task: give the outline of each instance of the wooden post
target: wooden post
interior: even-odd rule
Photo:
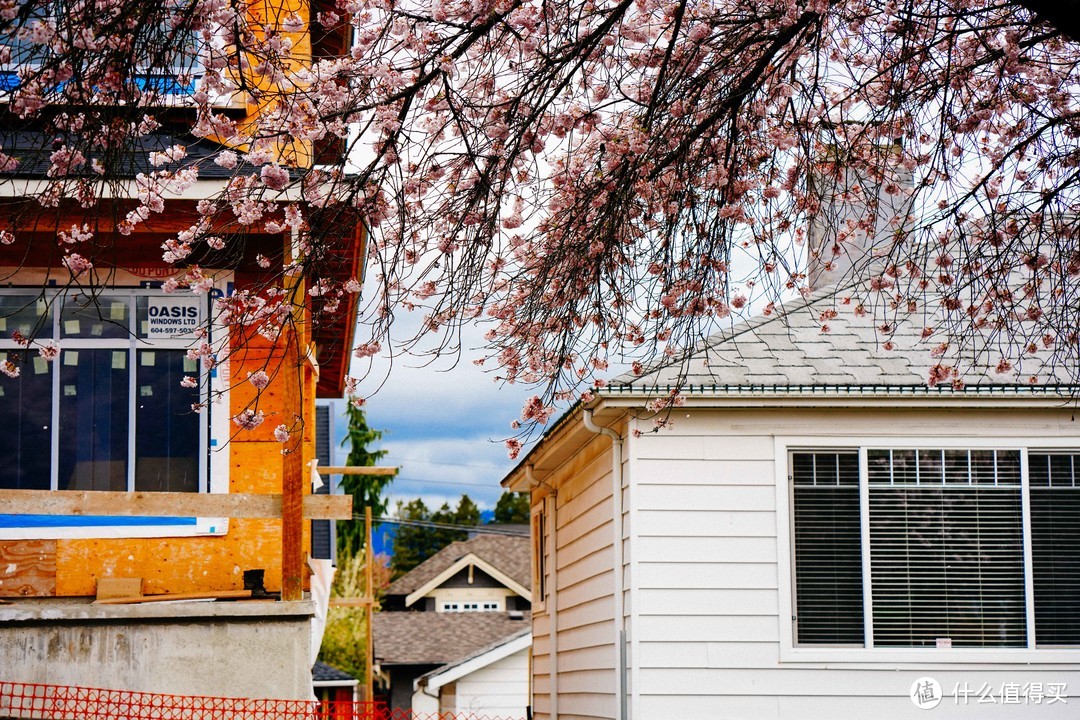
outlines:
[[[282,601],[298,601],[303,599],[303,483],[305,479],[304,466],[302,422],[303,413],[302,404],[304,369],[300,351],[299,328],[295,326],[290,328],[285,356],[279,371],[283,377],[286,421],[289,425],[298,428],[288,444],[290,452],[284,456],[282,492]]]
[[[374,560],[372,542],[373,542],[372,513],[370,506],[365,506],[364,511],[366,533],[365,550],[365,599],[368,601],[366,605],[366,635],[365,702],[373,702],[373,662],[374,658],[373,645],[373,607],[374,603],[373,572],[373,564]]]

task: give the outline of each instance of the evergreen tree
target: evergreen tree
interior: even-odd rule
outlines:
[[[384,431],[369,428],[363,410],[349,403],[346,410],[348,421],[348,434],[345,442],[350,443],[350,451],[346,461],[347,466],[373,467],[388,451],[382,449],[370,450],[369,445],[381,439]],[[341,485],[345,493],[352,495],[354,515],[362,515],[364,507],[371,507],[373,518],[385,515],[388,501],[383,497],[383,491],[393,481],[393,476],[344,475],[341,480]],[[339,554],[353,556],[360,552],[363,545],[364,530],[362,521],[353,519],[337,521],[337,544]]]
[[[395,578],[404,574],[452,542],[469,538],[466,530],[428,527],[406,524],[401,524],[395,537],[391,567]],[[424,521],[448,525],[467,526],[476,526],[480,524],[480,512],[478,506],[468,496],[463,494],[456,508],[452,508],[446,502],[437,510],[431,513],[421,499],[416,499],[404,504],[399,501],[397,508],[397,518],[408,521]]]
[[[494,512],[493,524],[529,524],[530,509],[529,496],[525,493],[516,493],[507,491],[502,494],[497,502]]]
[[[403,575],[439,549],[435,545],[436,539],[431,528],[406,523],[398,525],[393,543],[393,554],[391,558],[391,568],[394,578]],[[397,502],[396,516],[402,521],[432,521],[432,515],[422,500],[418,498],[407,503]]]

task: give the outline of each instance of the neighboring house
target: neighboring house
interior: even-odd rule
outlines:
[[[996,358],[964,375],[964,388],[927,385],[930,352],[918,342],[919,327],[902,327],[886,350],[872,320],[842,309],[823,334],[820,315],[836,306],[836,297],[824,291],[711,339],[684,364],[690,374],[680,383],[677,364],[617,380],[565,414],[503,482],[511,491],[532,492],[534,563],[532,707],[535,718],[726,718],[912,718],[937,701],[936,717],[1074,717],[1080,691],[1080,438],[1073,380],[1045,368],[1036,382],[993,371]],[[656,431],[643,405],[679,386],[686,403],[670,412],[671,427]]]
[[[525,717],[529,693],[528,660],[531,643],[529,612],[531,593],[529,539],[523,536],[478,535],[472,539],[452,543],[391,584],[383,600],[383,610],[374,615],[374,654],[388,703],[393,709],[427,713],[465,712],[510,720]]]
[[[135,579],[144,594],[211,594],[244,589],[246,570],[260,571],[270,594],[283,589],[283,533],[280,511],[249,518],[249,506],[229,507],[229,494],[281,495],[286,475],[310,486],[306,462],[314,457],[314,398],[342,396],[355,317],[355,295],[312,321],[316,300],[295,310],[299,333],[288,329],[277,340],[241,336],[251,328],[231,329],[230,348],[208,382],[182,388],[183,375],[200,376],[200,367],[186,354],[201,338],[160,318],[208,318],[213,302],[241,289],[257,289],[282,272],[282,261],[295,238],[257,222],[221,268],[215,268],[215,255],[203,253],[200,265],[214,283],[210,294],[166,293],[162,283],[182,272],[162,261],[162,245],[198,219],[198,202],[223,190],[229,173],[209,160],[222,147],[181,134],[191,125],[184,95],[192,89],[176,84],[157,115],[161,127],[129,153],[131,175],[152,171],[148,153],[186,143],[189,163],[200,163],[200,179],[181,195],[164,199],[164,210],[125,234],[114,222],[139,203],[130,197],[104,201],[95,242],[82,245],[104,287],[64,286],[48,279],[71,275],[58,265],[57,234],[83,218],[74,200],[29,218],[10,209],[35,202],[8,190],[45,181],[55,135],[46,127],[21,122],[19,131],[0,130],[3,150],[21,161],[3,182],[4,222],[20,216],[12,244],[0,246],[0,361],[24,350],[11,335],[17,330],[61,346],[55,362],[29,358],[18,377],[1,376],[0,493],[12,491],[0,503],[0,596],[12,601],[0,603],[0,679],[179,694],[311,699],[311,602],[307,600],[96,605],[89,603],[104,579]],[[343,241],[336,249],[338,281],[361,278],[365,229],[348,210],[333,218]],[[251,406],[256,389],[244,379],[264,368],[272,378],[257,404],[268,420],[254,430],[239,433],[231,419]],[[314,22],[295,39],[300,53],[341,53],[345,38],[325,36]],[[282,17],[295,10],[303,23],[334,6],[322,0],[309,4],[271,0],[250,10]],[[176,495],[175,517],[113,515],[120,508],[145,508],[159,491]],[[305,424],[301,452],[285,456],[273,428],[300,416]],[[219,110],[241,123],[260,108],[243,100],[225,102]],[[310,548],[310,531],[296,523],[297,558]],[[305,349],[303,367],[285,362],[286,344]],[[70,514],[49,514],[49,504],[76,502]],[[302,559],[289,582],[299,587]],[[237,515],[204,513],[205,508],[223,508]],[[305,205],[309,223],[324,222]],[[191,412],[196,402],[207,403],[204,413]]]
[[[312,679],[316,698],[322,702],[355,702],[357,698],[358,679],[338,668],[321,661],[316,661],[311,670]]]

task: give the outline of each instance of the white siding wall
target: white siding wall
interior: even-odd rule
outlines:
[[[614,649],[612,552],[611,441],[604,436],[592,441],[571,461],[544,479],[545,484],[559,488],[555,498],[555,568],[548,562],[548,593],[557,593],[558,623],[557,656],[558,678],[558,720],[578,720],[613,717],[615,705],[614,684]],[[535,717],[547,720],[551,715],[551,620],[548,614],[552,604],[550,598],[544,609],[533,609],[533,693]],[[547,501],[549,527],[552,499]],[[551,545],[549,533],[548,551],[550,559]]]
[[[528,703],[528,650],[524,649],[459,679],[456,684],[456,713],[472,713],[499,720],[524,720]]]
[[[822,445],[843,444],[850,436],[883,435],[913,438],[945,438],[961,433],[976,437],[1066,437],[1073,447],[1080,446],[1080,429],[1066,411],[1020,416],[1015,413],[977,414],[936,411],[878,413],[838,410],[828,412],[743,410],[736,412],[703,411],[680,413],[672,430],[627,440],[628,474],[633,476],[630,573],[635,592],[632,615],[634,657],[633,720],[711,718],[761,720],[772,718],[894,718],[1075,717],[1080,708],[1080,697],[1053,706],[985,704],[955,707],[951,697],[930,713],[917,709],[907,696],[912,682],[923,675],[933,676],[949,693],[957,682],[998,687],[1004,682],[1067,682],[1071,694],[1080,695],[1080,666],[856,662],[837,663],[781,661],[781,633],[791,633],[790,618],[780,618],[780,590],[788,581],[790,569],[779,565],[775,445],[776,435],[820,436]]]

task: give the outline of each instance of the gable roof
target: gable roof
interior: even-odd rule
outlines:
[[[399,611],[373,613],[374,652],[376,661],[383,665],[422,664],[445,665],[471,656],[478,651],[493,645],[501,644],[516,635],[531,628],[530,613],[483,612],[469,613],[455,613]]]
[[[527,589],[531,588],[530,543],[528,536],[478,535],[472,539],[453,542],[392,583],[386,591],[386,595],[409,595],[428,584],[463,558],[472,554],[511,579],[521,587]]]
[[[789,300],[768,316],[761,315],[733,324],[730,330],[714,336],[686,356],[647,370],[640,376],[625,374],[615,379],[597,395],[668,391],[680,385],[684,394],[720,394],[759,391],[783,392],[830,389],[856,392],[894,389],[936,393],[955,392],[950,380],[929,387],[930,368],[936,364],[955,365],[957,361],[948,357],[936,359],[930,355],[938,340],[922,340],[922,322],[902,322],[883,331],[881,321],[868,313],[860,316],[845,301],[851,290],[828,289],[804,298]],[[982,392],[993,390],[1074,387],[1077,369],[1053,364],[1037,356],[1025,358],[1022,369],[999,373],[995,370],[1002,355],[986,352],[961,359],[959,368],[964,387],[958,392]],[[821,319],[836,310],[836,317]],[[1031,376],[1038,378],[1036,383],[1028,382]]]
[[[519,631],[492,644],[420,676],[416,681],[416,686],[437,689],[475,672],[531,646],[532,641],[531,628],[527,626]]]
[[[345,671],[321,661],[316,661],[312,667],[312,678],[315,683],[320,683],[324,685],[355,685],[358,683],[357,679]]]

